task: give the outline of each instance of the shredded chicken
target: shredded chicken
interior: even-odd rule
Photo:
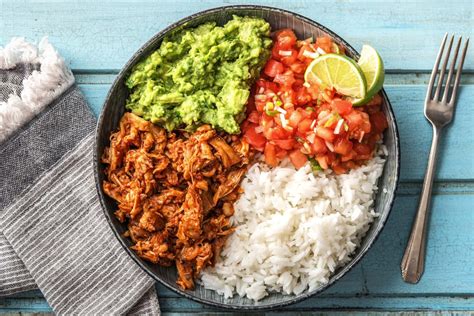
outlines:
[[[234,211],[233,204],[239,197],[241,180],[247,169],[252,154],[248,145],[235,136],[221,135],[207,125],[202,126],[191,134],[184,132],[167,132],[163,129],[131,113],[125,113],[120,122],[120,129],[110,136],[110,146],[104,150],[102,161],[105,165],[106,180],[102,183],[104,192],[117,202],[118,208],[115,214],[118,220],[128,224],[128,230],[124,235],[130,237],[134,244],[132,248],[140,257],[153,263],[165,266],[176,265],[178,273],[178,284],[184,289],[194,289],[194,280],[205,267],[214,264],[227,238],[233,231],[230,221]]]

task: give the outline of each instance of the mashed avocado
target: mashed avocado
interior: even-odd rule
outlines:
[[[159,49],[137,64],[127,79],[126,84],[131,91],[126,107],[135,114],[171,130],[184,127],[188,129],[192,129],[204,123],[233,134],[240,133],[239,123],[243,118],[251,84],[257,78],[262,67],[269,55],[269,49],[272,42],[270,38],[270,25],[262,19],[258,18],[234,16],[232,20],[221,27],[213,23],[207,23],[191,29],[184,29],[164,39]]]

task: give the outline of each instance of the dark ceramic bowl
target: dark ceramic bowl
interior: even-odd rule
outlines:
[[[311,292],[306,291],[299,295],[292,295],[272,294],[257,302],[244,298],[237,297],[226,299],[214,292],[205,289],[198,285],[194,291],[183,291],[176,284],[176,269],[163,267],[147,262],[140,258],[130,249],[131,241],[127,238],[121,237],[127,227],[116,219],[113,213],[116,209],[116,204],[112,199],[105,195],[100,185],[104,179],[104,166],[100,163],[99,159],[104,149],[108,144],[110,134],[118,128],[119,121],[125,111],[125,103],[128,96],[128,90],[123,82],[135,64],[143,58],[158,48],[164,36],[170,32],[185,27],[192,27],[210,21],[214,21],[221,25],[226,23],[234,15],[244,15],[261,17],[270,23],[273,30],[284,28],[290,28],[294,30],[299,38],[315,37],[325,35],[332,37],[338,44],[344,46],[348,55],[354,57],[358,57],[358,52],[339,36],[325,27],[307,18],[291,12],[275,8],[259,6],[228,6],[204,11],[185,18],[168,27],[154,36],[137,51],[121,70],[108,93],[97,127],[95,155],[95,171],[97,188],[104,211],[110,225],[123,247],[136,262],[141,267],[152,277],[170,289],[188,298],[214,306],[235,309],[266,309],[280,307],[300,301],[324,290],[345,275],[366,253],[382,230],[392,207],[399,174],[399,144],[397,126],[393,112],[386,94],[382,91],[384,100],[383,109],[388,119],[389,126],[384,136],[384,142],[389,152],[383,174],[379,181],[379,189],[375,202],[375,209],[380,215],[375,220],[350,262],[336,271],[327,284]]]

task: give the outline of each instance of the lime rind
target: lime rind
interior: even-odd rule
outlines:
[[[368,102],[375,94],[381,90],[384,82],[384,66],[383,61],[380,56],[374,48],[368,45],[363,45],[361,52],[361,56],[358,63],[363,72],[367,82],[367,93],[366,98],[360,99],[353,103],[355,105],[362,105]]]
[[[367,84],[362,70],[357,63],[351,59],[343,55],[333,54],[331,53],[322,55],[313,60],[305,72],[305,81],[311,83],[316,79],[319,84],[325,84],[336,89],[339,93],[355,99],[364,99],[366,95]]]

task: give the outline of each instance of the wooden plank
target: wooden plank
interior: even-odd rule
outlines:
[[[362,2],[353,0],[337,2],[329,1],[309,1],[299,0],[283,2],[278,0],[217,0],[189,1],[183,0],[137,1],[132,4],[121,1],[77,1],[63,2],[50,0],[29,2],[26,9],[24,1],[2,1],[2,23],[0,23],[0,45],[4,45],[8,39],[14,36],[24,36],[32,40],[37,40],[46,34],[74,69],[120,69],[132,54],[153,35],[172,23],[188,15],[213,7],[235,4],[259,4],[284,8],[307,16],[332,29],[358,49],[365,43],[371,44],[379,50],[384,59],[387,69],[431,69],[443,34],[449,32],[472,37],[472,3],[468,1],[404,1]],[[474,66],[474,59],[467,58],[465,68],[473,70]]]
[[[430,316],[462,316],[466,315],[466,311],[422,311],[424,312],[416,311],[411,312],[409,311],[386,311],[362,310],[364,311],[356,310],[347,310],[339,312],[329,311],[298,311],[291,314],[295,316],[339,316],[348,315],[348,313],[353,316],[415,316],[419,315]],[[194,312],[162,312],[162,316],[175,316],[190,315],[207,316],[230,315],[245,315],[249,316],[256,315],[288,315],[288,311],[263,312],[259,313],[236,313],[220,311],[212,312],[207,311],[201,312],[192,311]],[[7,312],[1,316],[36,316],[40,315],[44,316],[49,315],[54,315],[53,313],[45,312],[38,313],[34,312]]]
[[[361,310],[333,310],[302,311],[292,312],[291,315],[298,316],[298,315],[305,316],[340,316],[344,315],[357,316],[426,316],[451,316],[460,315],[458,316],[466,315],[466,311],[426,311],[428,310],[420,311],[421,310],[413,311],[386,311],[365,309]],[[273,315],[288,315],[288,311],[280,310],[279,311],[252,313],[247,313],[235,312],[237,313],[219,311],[215,312],[193,312],[190,314],[201,316],[206,315],[210,316],[227,315],[244,315],[248,316],[255,315],[262,315],[266,316]],[[164,312],[163,316],[176,316],[186,314],[181,312]],[[28,314],[22,314],[22,316],[31,316]],[[18,316],[15,313],[14,316]]]
[[[335,309],[352,312],[349,314],[353,315],[353,311],[357,311],[360,313],[354,315],[367,315],[367,312],[372,310],[393,311],[409,311],[414,310],[427,312],[432,311],[436,311],[436,315],[445,315],[442,311],[446,311],[446,315],[452,315],[456,311],[462,311],[457,315],[473,315],[471,314],[465,314],[474,307],[474,302],[473,298],[455,297],[387,297],[364,296],[360,297],[340,297],[329,300],[317,297],[308,299],[301,303],[277,310],[269,312],[262,312],[244,313],[249,316],[266,315],[287,315],[291,311],[293,315],[321,315],[320,312],[327,311],[328,315],[333,315]],[[161,310],[164,315],[241,315],[241,313],[231,312],[226,310],[213,308],[182,298],[160,298],[159,301]],[[0,313],[17,312],[28,312],[51,312],[51,309],[45,300],[41,299],[31,300],[23,299],[5,298],[0,301]],[[412,314],[400,314],[403,315],[414,315]]]
[[[419,315],[430,316],[462,316],[466,315],[466,311],[422,311],[424,312],[416,311],[391,311],[369,310],[364,309],[363,311],[357,310],[347,310],[338,312],[332,311],[303,311],[293,312],[292,315],[297,316],[341,316],[349,314],[353,316],[415,316]],[[274,315],[288,315],[288,311],[261,312],[259,313],[237,313],[221,311],[206,311],[202,312],[198,311],[193,311],[191,312],[162,312],[162,316],[176,316],[189,315],[208,316],[231,315],[244,315],[248,316],[257,315],[267,316]],[[1,316],[36,316],[40,315],[44,316],[49,315],[55,315],[51,312],[43,312],[39,313],[33,312],[7,312]]]
[[[431,128],[428,122],[423,117],[423,102],[427,88],[423,85],[387,85],[386,89],[395,112],[399,128],[401,144],[401,181],[420,181],[423,177],[431,141]],[[465,154],[474,151],[474,144],[471,138],[465,136],[474,134],[474,108],[470,105],[474,99],[474,85],[467,85],[462,87],[457,110],[454,122],[447,129],[441,144],[439,166],[437,173],[437,180],[459,180],[474,179],[474,160],[469,158]],[[79,84],[95,114],[99,113],[110,85],[107,80],[112,80],[114,75],[98,76],[98,83]]]
[[[310,298],[301,303],[294,305],[272,312],[265,313],[264,315],[272,315],[279,312],[283,314],[287,311],[301,312],[308,311],[320,311],[336,309],[348,310],[359,309],[363,310],[368,309],[395,310],[399,311],[422,310],[426,311],[455,310],[467,310],[474,307],[474,300],[465,298],[433,297],[412,298],[400,297],[377,297],[366,296],[362,297],[358,297],[336,298],[329,300],[318,298]],[[192,301],[177,298],[175,299],[161,299],[160,302],[161,309],[165,312],[171,311],[176,312],[189,312],[187,313],[217,311],[211,308]],[[254,313],[250,315],[262,315],[262,313]],[[218,311],[223,312],[223,310],[216,310]]]

